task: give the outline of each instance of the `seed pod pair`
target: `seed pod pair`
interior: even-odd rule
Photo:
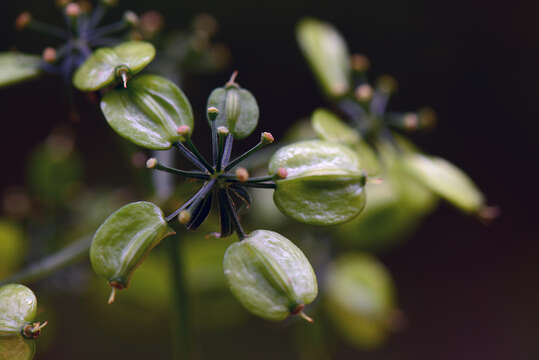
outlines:
[[[284,214],[302,222],[315,225],[331,225],[343,223],[350,220],[359,214],[364,209],[366,198],[364,188],[366,181],[366,175],[360,167],[360,162],[355,152],[343,145],[331,142],[316,140],[310,140],[296,143],[282,148],[276,152],[270,160],[269,171],[270,175],[276,175],[284,169],[287,175],[285,179],[277,180],[274,195],[275,204]]]
[[[95,235],[90,250],[90,258],[93,269],[99,275],[106,278],[113,290],[109,299],[109,304],[115,300],[116,290],[121,290],[128,287],[133,273],[149,253],[163,238],[174,233],[165,220],[162,211],[154,204],[147,202],[136,202],[124,206],[108,217],[104,223],[100,226]]]
[[[257,125],[259,116],[259,109],[255,97],[246,89],[240,88],[238,84],[234,82],[235,73],[230,81],[223,87],[213,90],[208,99],[207,108],[216,108],[219,112],[215,122],[216,127],[223,126],[229,129],[232,135],[238,139],[242,139],[248,136],[253,132]]]
[[[10,284],[0,287],[0,360],[29,360],[33,358],[35,351],[35,346],[34,342],[30,340],[37,338],[40,334],[42,329],[47,323],[42,323],[34,321],[37,309],[37,300],[33,292],[28,288],[22,285],[14,284]]]
[[[302,251],[289,240],[278,233],[266,230],[256,230],[240,241],[230,246],[225,253],[223,264],[224,272],[231,291],[247,310],[256,315],[269,320],[278,321],[285,319],[290,315],[298,314],[311,321],[303,312],[304,306],[310,303],[316,298],[318,290],[316,277],[310,264]]]

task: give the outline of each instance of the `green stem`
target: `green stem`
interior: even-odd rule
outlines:
[[[188,293],[187,289],[181,250],[181,236],[173,236],[168,239],[168,251],[171,269],[171,301],[172,307],[171,328],[173,336],[173,359],[180,360],[186,360],[191,358],[190,324],[189,313]]]
[[[206,174],[200,172],[194,171],[186,171],[169,167],[158,163],[155,167],[155,169],[173,174],[178,175],[189,178],[193,178],[207,180],[211,177],[210,176]]]
[[[65,248],[54,254],[41,260],[38,262],[31,265],[25,269],[7,279],[0,281],[0,286],[10,283],[22,283],[29,284],[41,279],[48,277],[51,274],[88,256],[88,252],[92,241],[92,236],[87,236],[69,245]]]
[[[225,168],[225,171],[229,171],[231,169],[243,160],[260,149],[261,148],[266,145],[265,143],[261,142],[257,144],[252,148],[246,152],[230,162]]]

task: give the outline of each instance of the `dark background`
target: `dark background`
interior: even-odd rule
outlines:
[[[219,39],[229,44],[233,57],[232,68],[240,70],[239,82],[256,94],[261,110],[260,128],[271,130],[277,138],[290,124],[325,103],[297,47],[294,36],[294,25],[302,16],[311,15],[334,23],[346,38],[352,51],[367,54],[373,63],[372,74],[390,73],[399,81],[399,91],[389,104],[393,110],[413,110],[426,104],[437,110],[439,125],[434,132],[413,137],[426,151],[445,157],[466,170],[486,194],[490,203],[501,208],[502,216],[488,227],[461,215],[448,206],[442,206],[408,243],[382,256],[383,262],[390,268],[398,287],[400,304],[408,319],[408,329],[392,337],[385,349],[361,356],[366,359],[532,359],[539,357],[539,315],[537,202],[537,133],[539,85],[539,52],[538,3],[534,1],[493,2],[385,1],[314,1],[300,0],[246,1],[134,1],[122,3],[139,13],[154,8],[165,14],[169,28],[182,28],[197,12],[208,12],[216,16],[221,25]],[[43,140],[55,125],[69,121],[61,80],[47,79],[0,91],[2,122],[0,150],[3,155],[2,188],[24,184],[25,160],[33,146]],[[97,110],[88,107],[76,127],[79,148],[90,165],[86,175],[91,185],[126,181],[111,162],[107,143],[111,130],[99,119]],[[28,9],[47,22],[61,21],[49,1],[30,1],[1,1],[0,9],[0,51],[15,47],[28,52],[40,52],[47,44],[41,38],[15,32],[12,25],[17,13]],[[190,78],[184,89],[199,113],[211,88],[225,82],[229,74]],[[358,358],[354,350],[343,344],[339,351],[339,358]]]

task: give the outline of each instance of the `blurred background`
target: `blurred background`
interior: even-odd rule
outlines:
[[[249,316],[222,287],[218,260],[205,267],[203,262],[222,258],[226,243],[209,245],[214,253],[206,254],[204,234],[217,229],[211,224],[186,242],[190,248],[187,261],[192,300],[192,344],[197,358],[274,359],[316,358],[310,352],[329,353],[333,359],[532,359],[539,356],[539,289],[536,285],[539,268],[535,202],[538,198],[536,122],[539,91],[539,50],[538,5],[534,0],[508,3],[407,1],[229,1],[125,0],[108,15],[112,20],[128,8],[138,13],[156,9],[164,15],[166,31],[188,29],[197,13],[213,14],[220,26],[215,41],[227,45],[231,57],[227,65],[213,71],[186,75],[181,86],[191,101],[198,121],[195,141],[207,152],[205,123],[201,120],[209,91],[224,84],[233,70],[239,70],[238,82],[256,95],[261,111],[259,131],[271,131],[278,141],[294,121],[308,117],[314,109],[326,103],[295,41],[295,22],[308,14],[333,23],[345,37],[351,51],[367,55],[372,63],[371,75],[391,74],[399,82],[399,91],[391,100],[390,109],[407,111],[430,105],[438,114],[438,126],[432,131],[411,136],[423,150],[451,160],[467,172],[485,193],[490,204],[501,208],[501,216],[488,227],[442,203],[406,241],[378,253],[380,260],[390,272],[396,287],[398,306],[406,318],[401,330],[390,335],[381,347],[364,351],[342,339],[322,317],[315,330],[294,319],[277,325]],[[79,93],[73,98],[80,117],[73,119],[62,79],[48,77],[0,90],[4,129],[0,147],[4,157],[0,184],[3,201],[3,222],[29,225],[31,229],[19,236],[26,245],[20,249],[21,256],[0,278],[48,254],[76,238],[91,233],[112,210],[132,199],[147,195],[136,187],[149,181],[143,170],[133,166],[142,155],[123,144],[106,124],[97,107]],[[52,325],[39,341],[37,360],[58,359],[169,358],[167,271],[158,248],[135,276],[131,295],[122,293],[114,307],[106,307],[107,285],[89,272],[85,261],[33,286],[41,302],[43,314]],[[43,21],[61,24],[62,20],[52,1],[1,1],[0,6],[0,51],[14,49],[39,54],[45,46],[55,45],[37,34],[14,31],[13,20],[26,9]],[[45,164],[43,144],[51,144],[50,134],[68,134],[70,165],[64,177],[74,179],[68,195],[38,188],[49,169],[39,175],[39,164]],[[236,149],[251,147],[258,139],[254,135]],[[51,198],[31,200],[42,193],[52,194]],[[11,211],[15,203],[23,208],[19,213]],[[39,239],[56,239],[60,231],[62,240],[49,242]],[[35,214],[29,222],[28,210]]]

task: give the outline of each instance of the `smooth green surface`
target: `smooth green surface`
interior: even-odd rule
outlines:
[[[230,246],[226,251],[223,262],[224,273],[231,291],[247,310],[256,315],[269,320],[278,321],[285,319],[298,305],[311,303],[316,297],[318,292],[317,280],[311,265],[301,250],[289,240],[277,233],[266,230],[257,230],[248,235],[245,239]]]
[[[18,224],[7,219],[0,218],[0,279],[4,279],[21,265],[24,260],[24,258],[27,248],[27,240],[22,227]]]
[[[23,327],[34,319],[37,309],[37,300],[33,292],[25,286],[17,284],[9,284],[0,287],[0,337],[6,336],[19,335]]]
[[[345,41],[333,26],[327,23],[311,18],[306,18],[299,22],[296,31],[296,35],[301,49],[316,76],[326,95],[333,97],[338,97],[347,93],[351,89],[350,80],[351,76],[350,57]]]
[[[35,341],[30,340],[26,340],[21,336],[10,336],[8,337],[0,337],[0,360],[31,360],[35,353]]]
[[[357,130],[349,126],[333,113],[325,109],[316,109],[311,118],[312,127],[320,139],[328,141],[340,143],[348,146],[353,149],[360,160],[362,168],[371,176],[376,175],[380,172],[380,166],[375,153],[371,147],[366,142],[362,140]]]
[[[216,120],[216,127],[223,126],[227,127],[235,138],[240,139],[247,137],[254,131],[258,123],[259,115],[259,109],[255,98],[248,90],[239,88],[233,86],[228,88],[217,88],[211,93],[208,99],[207,107],[215,107],[219,110],[219,114]]]
[[[465,212],[472,213],[476,213],[484,206],[485,200],[481,192],[473,182],[461,169],[441,158],[416,154],[412,154],[404,157],[404,164],[412,176],[422,183],[437,194]]]
[[[90,250],[90,258],[94,271],[100,276],[106,278],[109,282],[114,281],[128,288],[130,279],[134,271],[149,253],[163,238],[174,233],[165,220],[162,211],[154,204],[147,202],[135,202],[124,206],[108,217],[104,223],[100,226],[95,235]]]
[[[327,311],[330,318],[346,340],[359,348],[372,348],[380,345],[385,340],[392,325],[393,318],[395,314],[395,292],[392,280],[388,272],[383,265],[370,255],[358,253],[351,253],[337,259],[329,267],[326,279],[327,293]]]
[[[315,225],[332,225],[342,223],[350,220],[359,214],[365,206],[366,197],[364,189],[364,175],[360,168],[359,160],[355,153],[346,146],[335,143],[317,140],[310,140],[296,143],[282,148],[275,153],[270,161],[269,168],[269,173],[273,175],[277,173],[279,168],[285,168],[289,176],[285,179],[276,181],[277,187],[274,193],[274,200],[279,209],[285,214],[299,221]]]
[[[36,55],[30,55],[14,52],[7,52],[3,53],[0,53],[0,87],[3,87],[28,80],[38,76],[41,72],[40,67],[41,57]]]
[[[313,128],[319,137],[324,140],[342,143],[346,145],[354,146],[358,145],[361,139],[357,130],[349,126],[333,113],[325,109],[316,109],[311,118]]]
[[[116,89],[109,92],[104,96],[101,102],[101,108],[105,117],[109,124],[119,135],[140,146],[155,150],[164,150],[170,148],[174,142],[178,141],[180,137],[177,132],[177,128],[182,125],[186,125],[193,129],[193,115],[191,106],[186,96],[175,84],[162,77],[154,75],[142,75],[131,80],[127,89]]]
[[[122,80],[116,75],[116,69],[121,66],[126,66],[129,70],[129,76],[132,76],[144,69],[155,57],[155,49],[152,44],[140,41],[130,41],[121,44],[113,48],[101,48],[95,51],[78,69],[75,73],[73,79],[74,86],[83,91],[95,91],[114,83],[118,83]]]

